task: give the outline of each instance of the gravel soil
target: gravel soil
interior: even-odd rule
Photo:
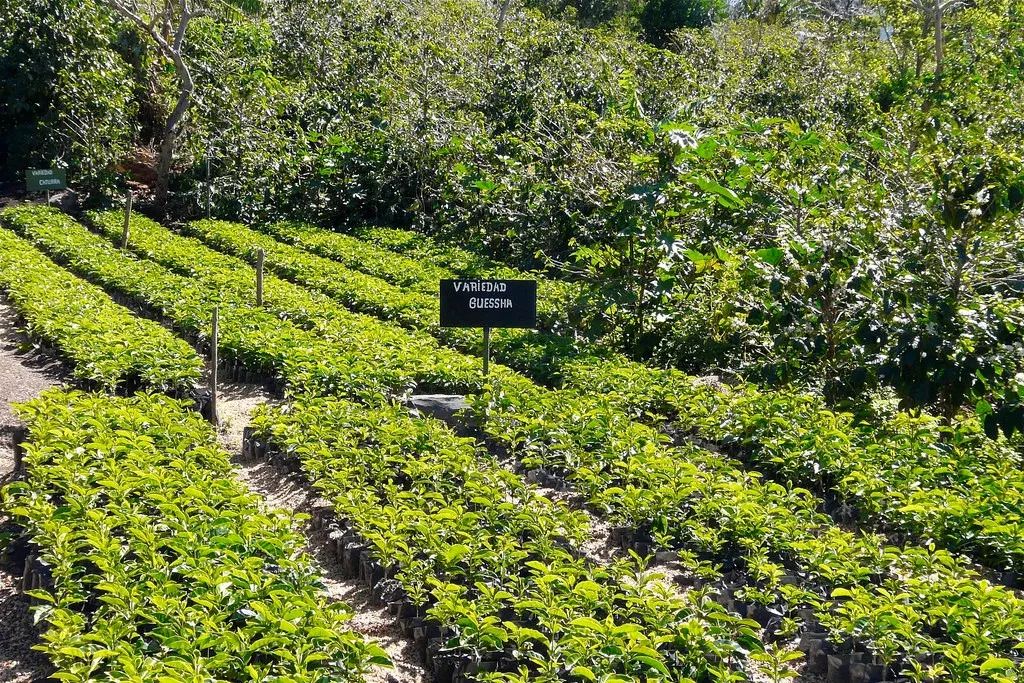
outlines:
[[[10,428],[18,423],[10,404],[32,398],[45,389],[60,383],[63,372],[60,362],[48,357],[32,352],[30,343],[24,333],[18,329],[16,313],[7,303],[5,298],[0,294],[0,431],[9,432]]]
[[[374,606],[368,587],[357,581],[345,579],[330,547],[329,531],[314,528],[308,521],[303,530],[307,539],[307,551],[317,563],[329,599],[342,601],[353,609],[353,616],[349,624],[354,631],[377,642],[388,654],[394,664],[392,669],[375,669],[366,678],[367,682],[424,683],[432,679],[421,663],[413,642],[403,636],[396,621],[383,606]],[[249,461],[242,457],[242,437],[253,410],[259,405],[273,401],[272,397],[260,386],[226,382],[218,392],[219,436],[222,445],[234,458],[239,478],[254,492],[263,496],[268,506],[308,515],[318,501],[316,494],[295,476],[281,471],[264,461]]]

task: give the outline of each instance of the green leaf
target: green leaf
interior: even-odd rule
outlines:
[[[1014,662],[1008,658],[990,657],[980,666],[980,671],[983,673],[989,672],[995,670],[1000,670],[1012,668],[1014,666]]]
[[[605,627],[602,623],[591,617],[584,616],[574,619],[569,623],[573,626],[581,627],[589,630],[601,632],[605,632]]]
[[[571,675],[591,681],[596,681],[597,679],[596,675],[590,668],[580,665],[575,667],[571,671]]]
[[[761,249],[756,251],[755,254],[760,260],[771,265],[776,266],[782,262],[785,253],[782,249],[775,247]]]
[[[462,544],[454,544],[444,551],[443,556],[447,564],[452,564],[472,553],[469,546]]]

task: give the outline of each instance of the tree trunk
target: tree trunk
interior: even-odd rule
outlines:
[[[191,103],[194,85],[189,69],[183,58],[180,46],[169,55],[175,66],[175,70],[179,83],[178,99],[174,109],[166,121],[159,151],[157,182],[155,197],[156,206],[161,213],[166,211],[170,174],[173,163],[174,150],[181,122]],[[187,23],[187,17],[181,21]]]
[[[502,0],[502,3],[500,7],[499,16],[497,26],[497,30],[499,34],[503,31],[504,25],[507,17],[507,13],[511,4],[511,0]]]
[[[176,130],[169,131],[165,128],[164,135],[159,147],[155,193],[156,206],[163,212],[166,210],[167,200],[169,192],[169,183],[171,167],[173,162],[173,152],[177,134]]]
[[[168,118],[164,128],[163,137],[160,144],[157,171],[157,185],[155,191],[155,200],[157,208],[162,212],[166,210],[169,186],[170,173],[172,169],[175,144],[177,139],[179,126],[191,102],[193,87],[193,83],[187,68],[180,56],[175,60],[180,83],[179,95],[177,105]]]
[[[155,190],[155,198],[157,209],[162,212],[166,211],[170,175],[173,164],[173,157],[180,124],[191,103],[194,85],[189,69],[183,57],[183,45],[188,25],[193,16],[184,0],[180,0],[178,25],[172,36],[170,29],[170,18],[172,14],[172,0],[166,0],[164,12],[164,20],[159,28],[153,23],[147,22],[130,7],[119,0],[107,0],[108,4],[123,16],[135,24],[140,30],[149,35],[163,56],[174,64],[176,77],[179,83],[178,96],[175,108],[167,118],[160,143],[157,167],[157,184]]]

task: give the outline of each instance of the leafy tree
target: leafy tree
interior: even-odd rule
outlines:
[[[256,11],[259,7],[259,0],[236,0],[223,3],[217,2],[205,4],[200,0],[102,0],[136,28],[166,62],[177,83],[173,106],[167,116],[161,132],[157,165],[155,200],[158,208],[166,209],[171,170],[174,158],[175,147],[183,120],[193,100],[195,85],[186,55],[185,42],[191,20],[215,10],[222,13],[224,7]]]
[[[663,47],[667,45],[673,31],[683,28],[695,28],[708,26],[715,19],[724,13],[723,3],[719,0],[648,0],[639,17],[647,40],[657,46]]]
[[[1024,360],[1020,344],[1020,295],[1010,284],[1024,259],[1019,219],[1024,193],[1024,164],[1013,150],[1020,145],[1023,119],[1016,103],[1022,93],[1018,70],[1001,50],[1024,30],[1017,2],[1003,2],[984,7],[960,8],[954,2],[931,5],[888,3],[885,8],[894,28],[894,45],[916,58],[895,60],[893,79],[904,91],[894,88],[876,145],[882,152],[884,181],[892,190],[894,259],[890,259],[878,315],[884,331],[864,338],[881,345],[883,374],[911,406],[932,406],[951,419],[965,403],[977,403],[991,434],[998,427],[1009,433],[1024,426],[1024,412],[1020,405]]]
[[[34,164],[67,167],[75,184],[84,189],[105,189],[113,186],[117,166],[133,143],[138,127],[134,118],[137,110],[132,70],[116,49],[130,44],[102,6],[92,0],[70,3],[63,0],[0,0],[0,79],[5,85],[0,91],[0,173],[8,180],[20,179],[21,170]]]

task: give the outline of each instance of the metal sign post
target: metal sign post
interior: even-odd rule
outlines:
[[[219,340],[219,306],[215,306],[212,313],[212,320],[210,358],[211,367],[210,370],[210,392],[209,419],[214,426],[219,424],[218,418],[217,393],[219,356],[218,350]]]
[[[133,196],[130,190],[126,194],[126,203],[125,214],[121,244],[121,249],[127,249],[129,240],[131,213],[132,215]]]
[[[264,279],[265,257],[265,250],[261,248],[257,250],[256,263],[256,307],[263,307],[264,303]]]
[[[207,153],[205,161],[206,181],[206,218],[211,219],[212,196],[211,173],[211,162],[209,153]]]
[[[484,377],[487,377],[489,373],[490,339],[490,335],[491,327],[484,327],[483,330],[484,345],[483,366],[483,373]]]

